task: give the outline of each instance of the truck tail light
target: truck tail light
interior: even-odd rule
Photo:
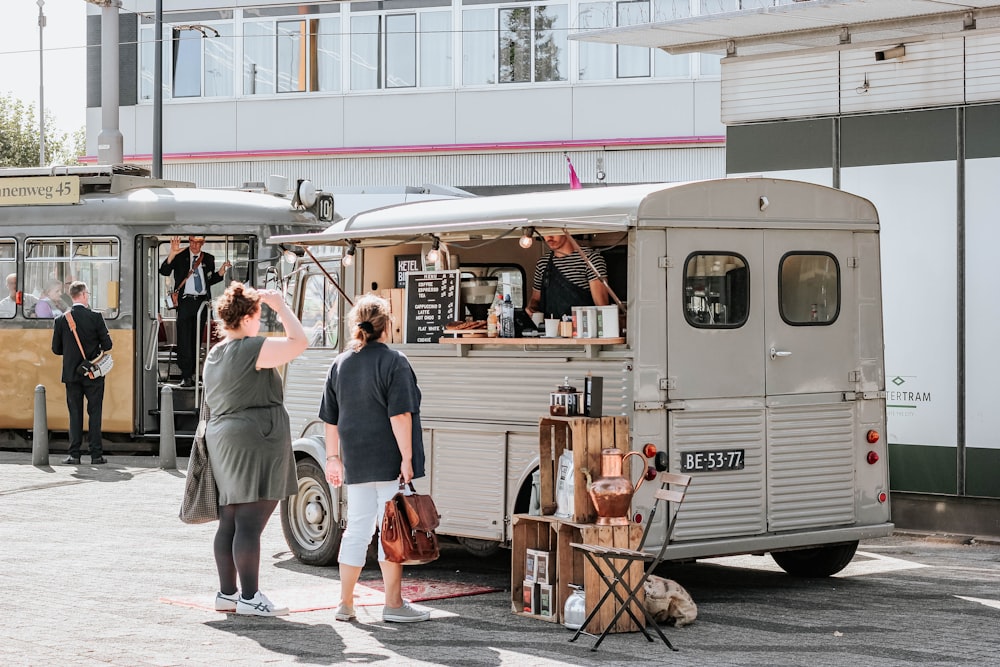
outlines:
[[[869,451],[867,455],[866,459],[869,464],[876,464],[879,460],[879,454],[874,451]]]
[[[880,436],[877,430],[872,429],[868,431],[866,436],[867,440],[870,444],[874,444],[878,442],[880,438]]]

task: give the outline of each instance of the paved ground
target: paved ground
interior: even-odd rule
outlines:
[[[335,623],[332,608],[274,618],[250,618],[161,603],[160,597],[201,600],[210,605],[217,585],[210,547],[215,525],[185,526],[176,517],[184,472],[158,470],[154,458],[111,456],[108,467],[64,466],[52,455],[50,467],[33,467],[30,453],[0,452],[0,667],[48,665],[330,665],[368,663],[391,665],[838,665],[1000,665],[1000,546],[995,542],[901,536],[868,542],[842,578],[801,581],[772,571],[770,559],[753,557],[680,566],[668,573],[686,585],[699,605],[699,620],[690,627],[666,630],[681,652],[671,653],[636,634],[612,636],[593,654],[585,641],[570,645],[568,629],[510,613],[509,553],[484,560],[468,557],[457,546],[445,547],[442,559],[431,566],[406,569],[410,576],[506,587],[504,592],[427,602],[435,614],[430,622],[408,626],[381,623],[381,606],[359,607],[360,623]],[[336,570],[306,567],[290,558],[276,516],[265,531],[261,585],[276,601],[303,589],[336,600]],[[365,575],[374,577],[378,569],[372,564]]]

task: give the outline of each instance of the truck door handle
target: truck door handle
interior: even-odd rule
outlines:
[[[779,350],[772,346],[770,349],[770,357],[773,361],[777,357],[786,357],[791,356],[792,352],[791,351]]]

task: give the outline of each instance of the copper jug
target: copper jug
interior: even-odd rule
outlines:
[[[641,453],[633,451],[625,454],[618,448],[607,448],[602,450],[601,477],[588,486],[588,490],[598,515],[597,525],[628,525],[630,521],[628,515],[632,497],[644,481],[644,474],[640,476],[634,487],[628,478],[622,475],[623,462],[631,455],[642,457]]]

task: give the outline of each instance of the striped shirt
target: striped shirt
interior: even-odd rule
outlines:
[[[581,288],[588,289],[590,280],[597,279],[607,276],[606,262],[600,252],[592,248],[582,248],[600,275],[596,275],[585,263],[578,253],[574,251],[567,256],[554,258],[554,265],[569,282]],[[533,279],[533,288],[537,290],[543,290],[543,279],[552,251],[548,250],[536,263]]]

